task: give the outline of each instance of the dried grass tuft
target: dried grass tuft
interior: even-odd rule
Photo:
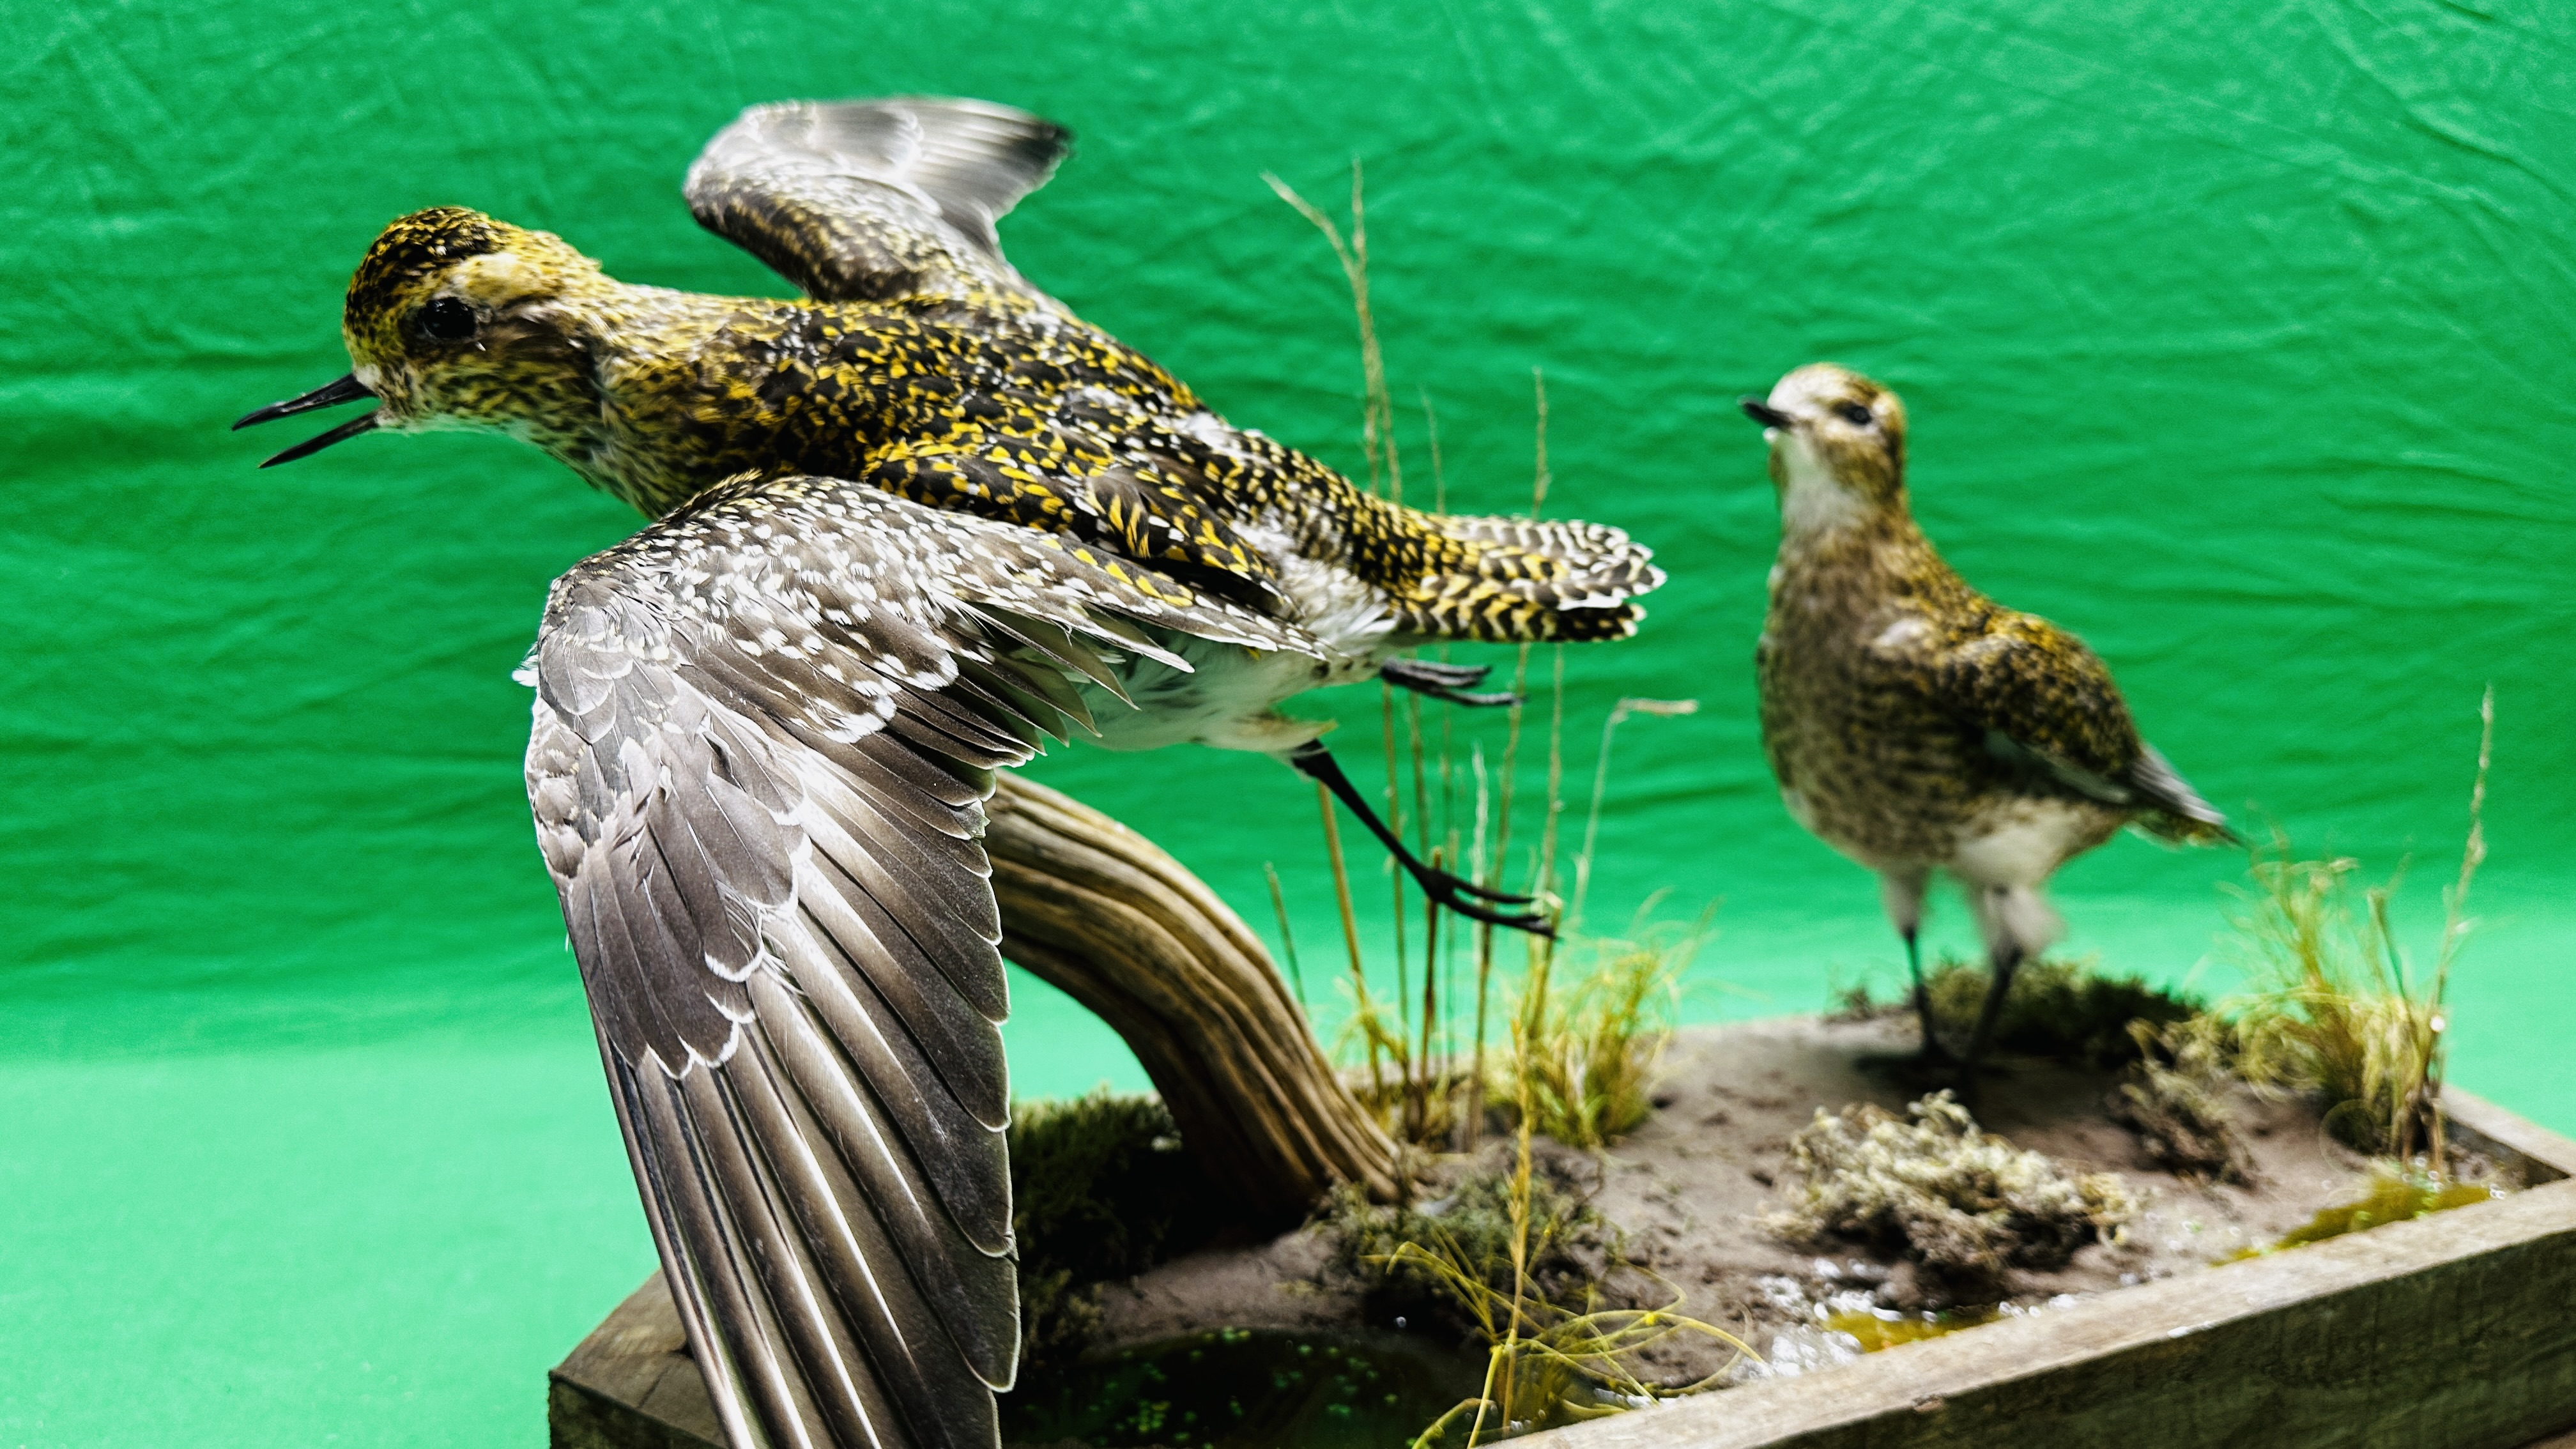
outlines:
[[[1345,1259],[1392,1282],[1445,1300],[1449,1316],[1488,1346],[1488,1370],[1478,1396],[1459,1403],[1416,1437],[1414,1449],[1478,1443],[1646,1405],[1722,1384],[1753,1352],[1731,1334],[1683,1314],[1679,1291],[1654,1308],[1604,1307],[1604,1281],[1613,1273],[1630,1272],[1642,1283],[1671,1287],[1621,1259],[1616,1232],[1595,1213],[1560,1161],[1541,1165],[1524,1125],[1510,1172],[1471,1175],[1443,1200],[1417,1209],[1372,1207],[1351,1193],[1336,1198],[1331,1220],[1342,1229]],[[1677,1335],[1696,1335],[1725,1344],[1738,1355],[1720,1373],[1682,1386],[1650,1382],[1635,1367],[1636,1356]]]
[[[2230,1069],[2220,1034],[2206,1028],[2203,1018],[2161,1027],[2141,1019],[2130,1026],[2141,1055],[2108,1103],[2113,1117],[2137,1132],[2150,1159],[2161,1167],[2188,1177],[2217,1182],[2250,1183],[2256,1179],[2251,1157],[2237,1129],[2228,1097],[2238,1080]]]
[[[2327,1104],[2327,1125],[2346,1143],[2364,1152],[2405,1160],[2426,1153],[2437,1171],[2447,1159],[2439,1097],[2446,1051],[2448,979],[2475,922],[2465,914],[2471,888],[2486,853],[2482,817],[2493,744],[2495,699],[2491,687],[2481,701],[2481,740],[2469,806],[2469,825],[2457,876],[2443,894],[2443,922],[2432,970],[2415,970],[2391,921],[2398,881],[2357,888],[2358,863],[2350,858],[2299,859],[2281,833],[2254,853],[2252,889],[2240,891],[2234,936],[2250,989],[2221,1007],[2227,1021],[2204,1029],[2225,1032],[2233,1069],[2249,1081],[2313,1093]]]
[[[1572,1147],[1600,1149],[1643,1124],[1653,1110],[1652,1097],[1663,1055],[1672,1036],[1680,980],[1706,933],[1704,921],[1697,928],[1648,931],[1639,940],[1584,941],[1577,949],[1586,968],[1569,974],[1543,952],[1513,1004],[1512,1049],[1491,1094],[1516,1116],[1525,1102],[1534,1131]]]

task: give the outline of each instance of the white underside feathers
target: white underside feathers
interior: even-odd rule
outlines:
[[[1831,469],[1817,456],[1808,440],[1796,431],[1778,432],[1776,444],[1786,477],[1780,497],[1784,539],[1790,542],[1821,536],[1863,521],[1870,514],[1867,502],[1835,476]]]

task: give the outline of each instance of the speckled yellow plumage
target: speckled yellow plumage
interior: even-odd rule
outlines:
[[[1308,455],[1222,421],[1179,379],[1030,288],[968,273],[916,292],[874,300],[786,301],[708,296],[620,284],[558,239],[449,207],[399,219],[372,247],[351,288],[343,326],[390,428],[411,414],[514,431],[653,517],[721,478],[780,469],[859,482],[918,502],[1056,532],[1195,588],[1263,608],[1278,589],[1282,550],[1329,562],[1383,593],[1400,637],[1510,641],[1610,638],[1633,631],[1639,609],[1626,599],[1658,581],[1645,552],[1597,525],[1440,518],[1372,496]],[[497,319],[471,342],[440,349],[405,322],[477,257],[492,264],[467,270],[463,295]]]

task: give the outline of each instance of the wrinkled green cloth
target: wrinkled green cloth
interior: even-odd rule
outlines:
[[[1209,3],[362,6],[195,0],[151,7],[12,3],[0,265],[8,688],[0,697],[0,1090],[47,1125],[0,1138],[0,1179],[24,1224],[0,1257],[0,1442],[536,1444],[543,1369],[650,1259],[602,1107],[570,962],[520,799],[526,693],[509,681],[551,576],[635,523],[530,449],[495,438],[367,436],[282,470],[251,467],[328,416],[228,436],[232,417],[339,375],[338,291],[376,228],[414,207],[457,202],[560,233],[628,280],[711,290],[780,291],[773,277],[690,223],[676,186],[697,145],[747,102],[911,91],[989,96],[1068,122],[1077,154],[1001,231],[1028,275],[1186,378],[1225,413],[1358,471],[1359,370],[1345,289],[1325,244],[1262,184],[1267,169],[1339,214],[1358,155],[1407,496],[1502,512],[1529,499],[1532,367],[1547,371],[1554,512],[1628,526],[1673,570],[1638,641],[1566,655],[1566,843],[1577,841],[1602,718],[1620,695],[1700,699],[1700,713],[1621,725],[1588,915],[1615,927],[1654,890],[1724,902],[1688,1008],[1701,1016],[1811,1008],[1829,981],[1900,969],[1868,878],[1800,833],[1779,808],[1756,748],[1750,660],[1775,531],[1757,437],[1731,400],[1818,356],[1868,370],[1905,394],[1924,525],[1974,583],[2081,632],[2117,670],[2150,737],[2220,807],[2392,868],[2418,856],[2399,922],[2424,941],[2463,826],[2481,688],[2497,685],[2500,718],[2481,938],[2457,981],[2458,1081],[2575,1128],[2565,964],[2576,933],[2576,515],[2566,339],[2576,334],[2576,135],[2563,8],[2194,3],[1253,7]],[[1269,932],[1261,863],[1278,862],[1321,1018],[1337,1018],[1338,933],[1310,787],[1268,761],[1184,749],[1141,761],[1075,749],[1039,773],[1152,833]],[[2065,873],[2071,948],[2171,981],[2207,951],[2235,858],[2119,840]],[[1011,1044],[1024,1091],[1138,1083],[1132,1063],[1059,999],[1025,991]],[[1336,742],[1364,784],[1380,766],[1375,690],[1297,705],[1345,717]],[[1535,843],[1548,751],[1544,707],[1524,740],[1516,849]],[[1451,718],[1461,773],[1471,740],[1499,766],[1500,718]],[[371,1164],[389,1142],[448,1188],[414,1193]],[[1382,923],[1388,891],[1373,857],[1353,855],[1362,914]],[[369,1047],[451,1066],[394,1082]],[[1959,910],[1943,905],[1935,940],[1968,951]]]

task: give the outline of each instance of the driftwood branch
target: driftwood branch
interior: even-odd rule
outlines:
[[[1071,995],[1115,1029],[1140,1059],[1204,1170],[1260,1221],[1294,1222],[1335,1182],[1350,1180],[1381,1199],[1397,1192],[1395,1147],[1337,1077],[1261,942],[1213,892],[1165,852],[1119,822],[1054,790],[1005,773],[991,802],[987,837],[1008,958]]]

